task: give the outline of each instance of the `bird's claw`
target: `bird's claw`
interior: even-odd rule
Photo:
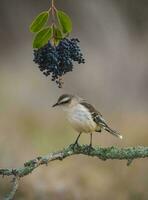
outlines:
[[[87,148],[86,149],[88,153],[89,153],[93,150],[95,149],[91,146],[93,145],[89,145],[85,147]]]
[[[78,147],[79,147],[79,144],[77,143],[73,143],[75,144],[71,144],[70,146],[73,151]]]

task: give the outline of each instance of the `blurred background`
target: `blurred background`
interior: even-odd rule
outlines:
[[[94,134],[93,141],[94,146],[108,147],[113,145],[121,147],[142,145],[148,147],[148,1],[146,0],[75,0],[57,0],[57,7],[66,11],[72,18],[74,27],[72,36],[80,38],[82,50],[86,59],[86,65],[75,65],[75,70],[65,76],[65,83],[63,89],[58,89],[55,83],[52,83],[49,78],[44,77],[32,60],[32,43],[33,35],[29,33],[28,28],[33,18],[40,12],[48,9],[50,0],[25,0],[0,0],[0,168],[9,168],[22,166],[25,161],[44,154],[64,148],[74,141],[77,135],[66,120],[62,112],[57,109],[53,109],[51,106],[62,93],[73,93],[83,97],[96,106],[103,114],[111,126],[123,134],[124,139],[121,141],[108,134]],[[130,167],[127,167],[125,161],[108,161],[104,162],[97,159],[80,155],[68,158],[63,161],[57,161],[50,163],[48,167],[43,166],[39,168],[30,175],[22,179],[19,190],[16,195],[16,199],[23,200],[36,200],[40,199],[45,200],[63,200],[95,200],[99,199],[104,200],[148,200],[148,160],[135,160]],[[0,178],[0,199],[11,189],[10,178]],[[79,142],[89,144],[89,136],[84,134]]]

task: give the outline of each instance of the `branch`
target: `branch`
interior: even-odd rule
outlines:
[[[34,170],[41,165],[46,165],[51,161],[58,160],[62,160],[67,157],[74,155],[80,154],[98,158],[104,161],[108,159],[112,159],[127,160],[129,165],[135,159],[148,157],[148,147],[139,147],[119,148],[115,147],[101,148],[100,147],[93,149],[95,148],[91,148],[90,150],[89,146],[85,145],[81,146],[75,146],[75,149],[71,144],[70,146],[60,151],[52,153],[50,153],[47,155],[46,156],[38,157],[25,163],[24,162],[24,166],[20,168],[11,169],[5,168],[7,169],[0,169],[0,175],[5,176],[12,176],[23,177],[29,174]]]
[[[81,145],[83,146],[78,145],[76,146],[70,145],[70,146],[60,151],[52,153],[48,153],[50,154],[44,156],[38,157],[25,163],[23,167],[19,168],[13,168],[15,169],[10,168],[0,169],[0,175],[4,177],[5,176],[12,176],[14,177],[13,182],[13,186],[12,190],[9,195],[5,200],[12,200],[18,188],[18,178],[24,177],[25,176],[29,174],[41,165],[46,165],[51,161],[58,160],[62,160],[73,155],[82,154],[82,155],[86,155],[92,157],[96,157],[104,161],[110,159],[127,160],[127,165],[130,165],[134,159],[143,158],[144,158],[148,157],[148,147],[139,147],[119,148],[115,147],[101,148],[100,147],[94,148],[91,147],[86,145]]]

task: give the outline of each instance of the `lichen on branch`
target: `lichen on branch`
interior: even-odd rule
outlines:
[[[41,165],[46,165],[50,162],[56,160],[62,160],[73,155],[75,155],[79,154],[88,156],[92,157],[96,157],[104,161],[109,159],[126,160],[127,160],[127,165],[130,165],[134,159],[143,158],[144,158],[148,157],[148,147],[141,147],[143,146],[133,147],[122,148],[112,147],[103,148],[101,147],[93,148],[87,145],[81,145],[83,146],[78,145],[74,146],[75,145],[71,145],[66,148],[60,151],[50,153],[44,156],[40,156],[36,158],[29,161],[25,162],[23,167],[19,168],[3,168],[5,169],[0,168],[0,175],[4,177],[5,176],[13,176],[13,182],[12,180],[13,186],[11,192],[9,193],[5,199],[6,200],[13,200],[19,185],[19,179],[27,175],[28,175]]]
[[[48,155],[38,157],[29,161],[25,162],[23,167],[11,169],[11,168],[0,169],[0,175],[5,176],[12,176],[23,177],[29,174],[41,165],[46,165],[50,162],[56,160],[62,160],[73,155],[81,154],[82,155],[86,155],[92,157],[96,157],[104,161],[109,159],[126,160],[128,164],[132,164],[130,163],[135,159],[148,157],[148,147],[141,147],[143,146],[135,147],[119,148],[115,147],[111,147],[103,148],[99,147],[95,148],[90,148],[86,145],[81,145],[83,146],[78,145],[73,148],[72,144],[66,148],[60,151],[59,151],[52,153],[46,154]]]

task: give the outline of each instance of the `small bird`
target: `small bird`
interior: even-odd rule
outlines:
[[[100,112],[95,109],[91,104],[87,103],[87,101],[79,97],[79,96],[67,94],[62,94],[58,99],[57,103],[52,106],[54,107],[58,106],[60,107],[66,112],[68,120],[69,120],[72,126],[79,134],[74,144],[74,145],[78,144],[78,141],[82,133],[90,133],[90,145],[92,148],[92,133],[95,132],[100,132],[103,130],[102,129],[107,131],[113,135],[121,139],[122,139],[122,135],[121,135],[114,130],[111,129],[107,124],[103,118]]]

